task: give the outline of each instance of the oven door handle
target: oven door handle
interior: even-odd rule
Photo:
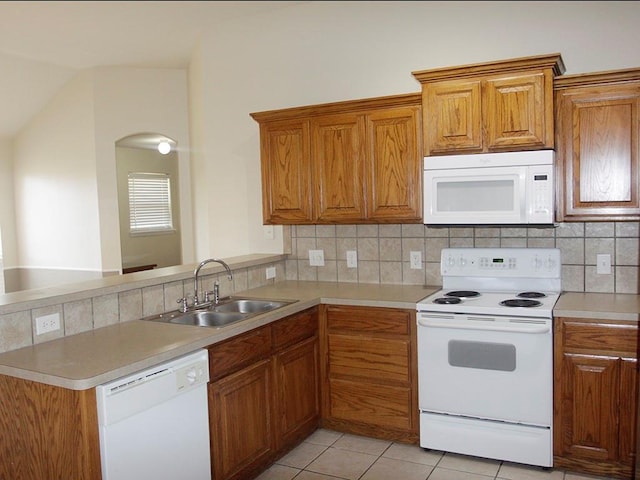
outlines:
[[[418,320],[418,326],[437,328],[470,330],[491,331],[496,331],[514,333],[543,334],[550,332],[550,326],[546,325],[539,325],[507,323],[496,324],[496,323],[470,321],[458,322],[450,320],[439,321],[438,319],[420,317]]]

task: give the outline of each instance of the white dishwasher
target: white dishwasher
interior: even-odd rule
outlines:
[[[207,386],[209,375],[207,350],[200,350],[196,352],[96,387],[102,469],[103,480],[136,480],[150,478],[157,480],[174,480],[180,478],[192,480],[211,480]]]

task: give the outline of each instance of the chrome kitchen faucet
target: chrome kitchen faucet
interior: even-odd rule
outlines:
[[[219,303],[219,284],[216,282],[214,286],[214,298],[213,302],[210,301],[208,296],[210,292],[206,292],[202,304],[199,298],[198,289],[198,283],[200,270],[209,263],[218,263],[226,269],[229,281],[233,280],[233,275],[229,265],[222,260],[213,258],[211,259],[207,259],[199,263],[199,264],[194,271],[194,298],[192,308],[200,308]],[[178,300],[178,303],[182,303],[180,310],[186,312],[189,308],[186,297]]]

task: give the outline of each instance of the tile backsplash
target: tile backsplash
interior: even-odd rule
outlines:
[[[574,223],[562,223],[547,227],[433,227],[409,224],[351,225],[301,225],[284,227],[284,245],[287,256],[285,273],[288,280],[311,280],[365,283],[415,284],[440,285],[440,253],[442,248],[455,247],[527,247],[560,248],[562,261],[562,287],[564,291],[616,293],[639,293],[638,284],[640,232],[640,222],[578,222]],[[596,274],[596,254],[610,254],[612,267],[611,274]],[[309,265],[308,250],[323,250],[325,265],[318,267]],[[422,261],[420,269],[410,268],[410,252],[421,252]],[[357,251],[357,268],[347,267],[346,251]]]
[[[124,285],[114,288],[105,287],[52,298],[44,302],[25,302],[20,306],[13,307],[8,304],[8,313],[2,313],[4,307],[0,307],[0,353],[119,323],[178,309],[177,299],[193,293],[193,278],[190,270],[177,280],[150,280],[139,284]],[[203,270],[200,277],[202,291],[213,290],[214,282],[219,281],[221,295],[225,296],[278,281],[284,279],[284,262],[281,256],[264,255],[265,259],[252,261],[249,266],[235,267],[231,264],[233,272],[233,280],[229,282],[225,272],[213,274]],[[61,328],[55,331],[37,335],[35,327],[35,317],[57,313],[61,318]],[[266,280],[265,267],[276,267],[276,277],[272,280]]]

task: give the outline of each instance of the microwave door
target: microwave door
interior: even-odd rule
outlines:
[[[501,167],[491,168],[444,170],[425,170],[424,175],[425,200],[424,217],[424,224],[517,224],[526,222],[526,167]]]

